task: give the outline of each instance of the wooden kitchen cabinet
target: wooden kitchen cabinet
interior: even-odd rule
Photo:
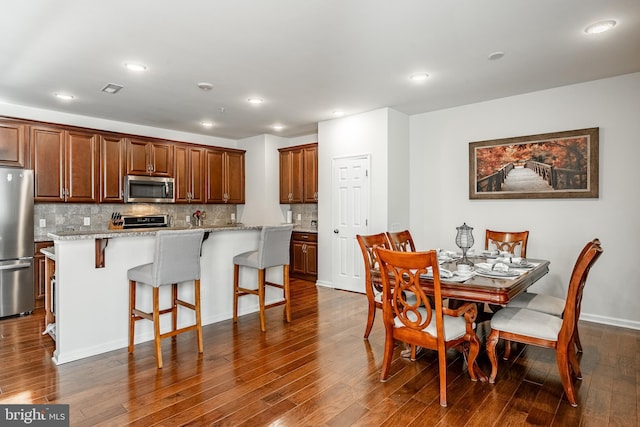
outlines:
[[[143,139],[131,138],[127,144],[127,174],[134,175],[145,175],[167,177],[173,177],[173,144],[168,142],[156,141]]]
[[[241,150],[219,149],[210,148],[206,150],[205,157],[205,167],[206,175],[205,179],[206,195],[205,203],[218,203],[241,204],[245,203],[245,181],[244,160],[245,152]]]
[[[22,168],[28,167],[27,163],[28,155],[27,156],[26,131],[27,125],[18,121],[6,120],[0,120],[0,166],[4,166]]]
[[[280,167],[280,203],[284,204],[303,203],[317,203],[318,183],[317,173],[318,168],[317,143],[279,149]]]
[[[121,136],[101,135],[100,140],[100,202],[109,203],[124,203],[124,182],[126,154],[126,145],[127,139]]]
[[[314,281],[317,279],[317,233],[301,232],[293,231],[290,250],[290,277]]]
[[[43,242],[35,242],[34,245],[35,250],[34,257],[34,284],[35,308],[43,308],[45,301],[45,294],[47,279],[45,273],[45,256],[39,251],[41,249],[55,245],[52,241],[45,241]]]
[[[183,144],[176,144],[174,154],[174,173],[175,183],[176,203],[204,203],[204,171],[205,149],[200,147],[190,146]]]
[[[75,202],[94,203],[98,201],[98,148],[99,142],[98,135],[90,131],[67,130],[60,128],[33,126],[30,130],[31,167],[34,169],[35,185],[34,193],[36,202]]]

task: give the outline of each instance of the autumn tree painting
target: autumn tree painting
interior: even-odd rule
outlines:
[[[597,178],[598,128],[580,130],[499,140],[470,143],[470,195],[486,193],[498,193],[506,198],[527,197],[559,197],[549,193],[566,193],[562,197],[597,197]]]

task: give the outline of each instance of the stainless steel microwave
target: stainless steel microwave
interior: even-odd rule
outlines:
[[[174,178],[164,177],[138,176],[128,175],[125,178],[125,190],[124,195],[126,203],[134,203],[138,202],[145,203],[175,203],[175,187]]]

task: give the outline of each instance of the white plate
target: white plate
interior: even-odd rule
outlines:
[[[522,273],[512,270],[510,270],[505,272],[497,270],[487,270],[480,268],[476,268],[476,273],[482,276],[495,278],[512,277],[517,277]]]

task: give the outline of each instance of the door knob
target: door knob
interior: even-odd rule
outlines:
[[[334,229],[334,231],[332,231],[336,234],[339,234],[339,230],[338,229]]]

